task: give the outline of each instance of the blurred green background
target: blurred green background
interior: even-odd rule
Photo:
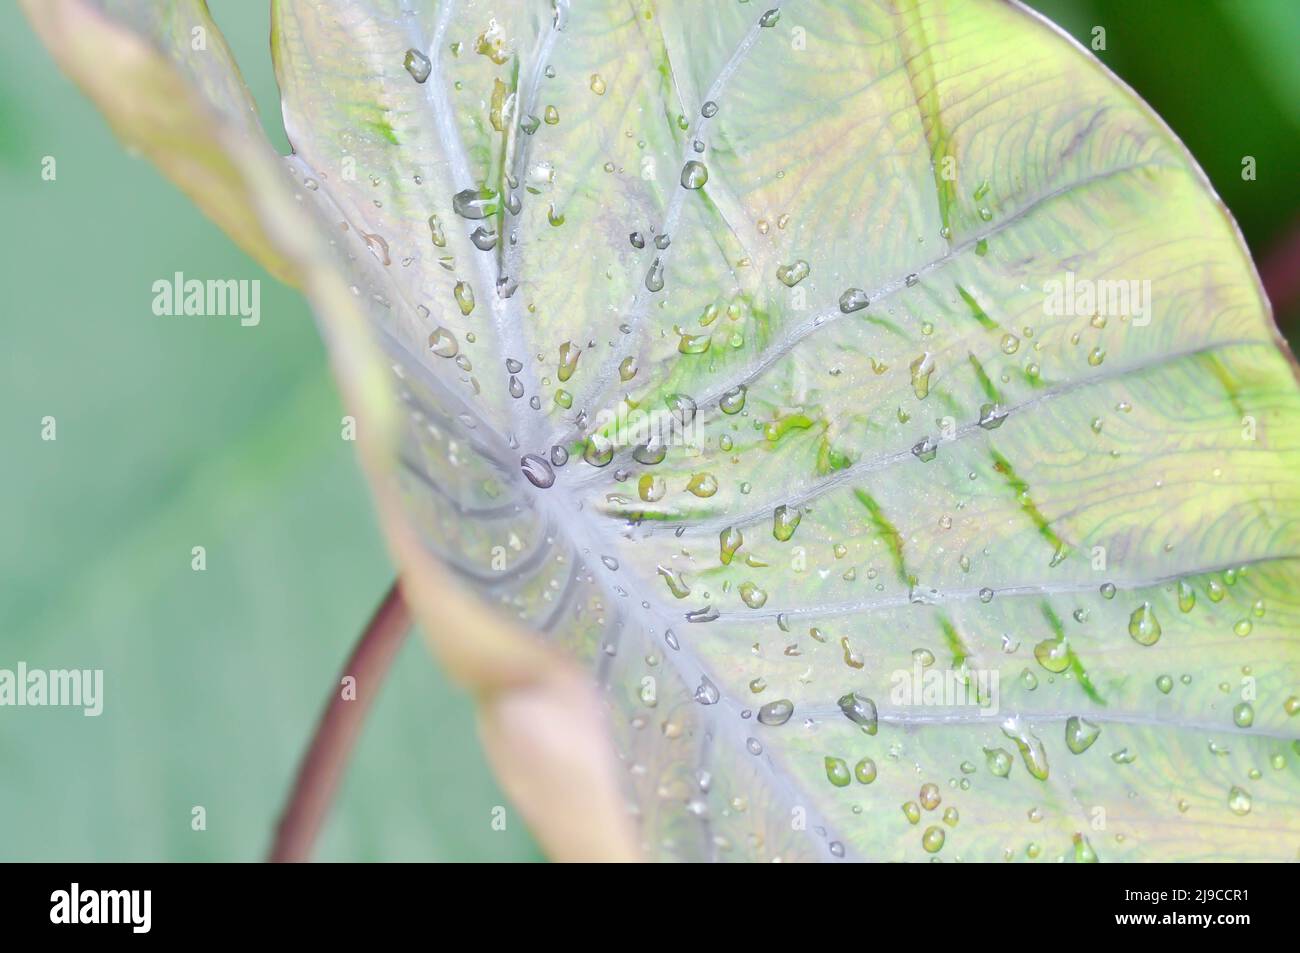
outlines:
[[[0,709],[0,860],[252,860],[260,857],[319,710],[354,639],[393,575],[351,447],[339,434],[340,407],[309,312],[298,295],[267,277],[148,165],[123,153],[96,112],[54,67],[12,3],[0,10],[0,197],[8,224],[3,240],[5,306],[0,421],[6,452],[0,470],[0,667],[104,668],[106,703],[99,719],[62,709]],[[1292,0],[1038,0],[1033,4],[1087,45],[1103,25],[1107,48],[1097,54],[1155,107],[1189,146],[1240,223],[1258,260],[1283,244],[1300,222],[1300,4]],[[491,809],[504,801],[479,752],[471,707],[414,638],[408,643],[368,722],[317,854],[321,859],[538,859],[538,850],[513,811],[505,832],[491,829]],[[261,326],[241,329],[237,318],[157,318],[151,313],[152,282],[177,270],[196,278],[262,278]],[[240,60],[277,146],[286,149],[267,49],[267,10],[257,0],[209,0]],[[1299,318],[1294,302],[1277,317],[1290,338]],[[191,571],[191,547],[206,546],[208,571]],[[58,441],[40,440],[40,420],[57,417]],[[42,157],[57,159],[57,181],[40,179]],[[1257,180],[1241,180],[1242,156],[1256,157]],[[207,811],[207,831],[190,830],[194,805]]]

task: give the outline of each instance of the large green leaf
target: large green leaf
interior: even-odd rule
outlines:
[[[647,855],[678,858],[1043,859],[1293,858],[1298,848],[1297,503],[1297,388],[1234,226],[1173,134],[1085,52],[1019,7],[998,2],[797,0],[768,9],[746,2],[278,0],[272,34],[298,200],[329,238],[396,379],[402,414],[395,444],[405,529],[489,600],[588,666],[601,686]],[[1122,282],[1134,300],[1075,298],[1100,282]],[[641,417],[679,425],[645,447]],[[948,690],[905,697],[911,681]]]

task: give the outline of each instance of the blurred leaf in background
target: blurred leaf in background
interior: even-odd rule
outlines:
[[[56,69],[13,4],[0,8],[0,197],[10,225],[3,240],[5,306],[0,413],[5,452],[0,484],[0,667],[103,668],[106,700],[99,718],[57,708],[0,708],[0,860],[256,860],[268,848],[275,820],[318,715],[355,638],[393,577],[350,442],[341,439],[341,408],[311,315],[300,295],[267,276],[148,165],[125,154],[95,110]],[[442,677],[419,639],[410,639],[370,716],[317,854],[322,859],[537,859],[539,852],[512,811],[503,832],[492,829],[493,808],[506,802],[482,759],[470,701]],[[237,317],[157,317],[152,312],[152,282],[180,271],[193,278],[261,279],[261,324],[242,328]],[[285,147],[267,49],[268,16],[265,4],[218,2],[215,7],[281,148]],[[207,571],[191,570],[191,550],[205,546]],[[57,420],[57,441],[41,441],[41,420]],[[191,830],[196,805],[206,812],[206,831]],[[41,179],[45,156],[54,157],[57,179]]]

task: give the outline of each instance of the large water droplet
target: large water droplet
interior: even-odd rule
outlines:
[[[917,399],[924,399],[928,396],[930,384],[930,378],[935,368],[935,362],[933,356],[930,352],[925,352],[910,364],[912,389]]]
[[[526,454],[521,459],[521,469],[526,478],[536,487],[545,489],[554,485],[555,475],[551,465],[545,458],[537,454]]]
[[[435,355],[445,358],[454,358],[460,352],[457,340],[451,331],[443,327],[438,327],[430,335],[428,340],[429,348]]]
[[[863,309],[868,306],[869,300],[866,292],[859,288],[849,288],[842,293],[839,299],[839,307],[842,313],[849,314]]]
[[[1013,717],[1004,721],[1001,727],[1004,735],[1014,742],[1021,753],[1023,762],[1032,776],[1039,780],[1046,780],[1050,774],[1045,749],[1041,741],[1024,727],[1018,718]]]
[[[810,265],[805,260],[798,260],[790,264],[779,266],[777,270],[777,278],[788,287],[793,287],[807,277],[810,272]]]
[[[479,189],[469,188],[456,193],[453,199],[453,207],[456,213],[464,218],[474,220],[486,218],[496,213],[495,202],[497,198],[497,193],[489,189]]]
[[[1077,716],[1072,716],[1067,720],[1065,736],[1067,746],[1072,753],[1081,754],[1089,748],[1096,740],[1100,733],[1100,727]]]
[[[861,696],[854,692],[850,692],[841,697],[837,703],[843,714],[852,722],[860,727],[866,734],[875,735],[878,729],[878,715],[876,705],[871,699]]]
[[[699,685],[695,691],[694,696],[696,701],[703,705],[712,705],[717,703],[720,699],[720,693],[717,687],[706,677],[702,677]]]
[[[826,756],[824,760],[826,775],[831,784],[837,787],[845,787],[849,785],[852,779],[846,762],[841,758]]]
[[[694,190],[700,188],[708,182],[708,170],[702,162],[693,159],[686,162],[681,172],[680,181],[683,188]]]
[[[1129,634],[1137,643],[1147,646],[1155,644],[1161,636],[1161,628],[1149,602],[1144,602],[1131,615],[1128,627]]]
[[[664,286],[662,258],[656,257],[653,261],[648,270],[645,279],[645,285],[646,289],[652,292],[658,292],[662,290]]]
[[[792,717],[794,710],[794,703],[786,698],[762,705],[757,716],[759,723],[769,726],[777,726],[785,724]]]
[[[802,512],[797,506],[793,507],[783,504],[776,507],[773,514],[773,536],[780,541],[787,541],[792,537],[802,518]]]
[[[1235,814],[1242,816],[1248,815],[1252,807],[1252,799],[1250,794],[1240,787],[1233,786],[1229,792],[1228,803],[1229,809]]]
[[[408,49],[405,54],[404,61],[404,68],[416,82],[422,84],[426,82],[431,72],[431,62],[425,54],[415,49]]]

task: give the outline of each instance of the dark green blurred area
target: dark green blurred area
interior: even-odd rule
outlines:
[[[0,424],[5,450],[0,476],[0,667],[104,668],[107,699],[99,719],[72,710],[0,708],[0,859],[256,859],[267,846],[274,819],[317,715],[354,638],[393,575],[350,444],[339,438],[340,407],[313,322],[300,296],[264,275],[149,166],[124,154],[97,113],[54,68],[12,3],[0,7],[0,193],[4,212],[5,345],[0,361]],[[1101,59],[1146,98],[1184,140],[1240,223],[1258,260],[1300,224],[1300,2],[1293,0],[1038,0],[1033,4],[1087,46],[1097,25],[1107,30]],[[480,754],[469,700],[442,677],[422,645],[410,641],[372,714],[318,853],[325,859],[535,859],[538,851],[513,811],[504,833],[491,829],[491,808],[505,803]],[[236,318],[157,318],[150,312],[152,282],[177,270],[196,278],[261,278],[261,326],[241,329]],[[277,147],[286,150],[267,49],[266,5],[249,0],[209,0],[242,63]],[[57,417],[58,441],[40,441],[40,421]],[[207,549],[207,572],[191,571],[191,547]],[[1294,305],[1278,319],[1290,337],[1300,329]],[[41,160],[57,158],[57,181],[41,181]],[[207,831],[191,831],[191,809],[206,808]],[[1257,180],[1242,180],[1242,157],[1255,157]]]

